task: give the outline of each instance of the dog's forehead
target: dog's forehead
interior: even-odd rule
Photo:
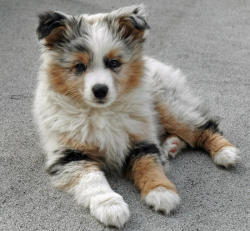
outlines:
[[[78,52],[87,52],[91,56],[91,60],[96,64],[103,64],[103,58],[113,50],[119,51],[115,53],[117,53],[124,58],[124,60],[128,59],[130,56],[129,50],[124,42],[121,38],[110,25],[107,20],[107,16],[110,16],[110,13],[101,13],[97,14],[90,15],[86,14],[76,17],[74,23],[79,26],[73,27],[72,25],[70,26],[74,28],[73,33],[75,29],[76,30],[74,39],[70,41],[68,45],[69,51]]]
[[[82,14],[81,17],[85,19],[89,24],[93,24],[98,23],[104,20],[104,18],[109,14],[107,13],[98,13],[96,14]]]
[[[124,45],[121,39],[113,34],[108,25],[105,21],[105,16],[106,18],[107,14],[97,14],[93,15],[82,15],[84,18],[88,23],[87,36],[85,41],[90,51],[92,52],[93,56],[93,61],[98,62],[102,60],[105,55],[106,55],[112,50],[116,49],[121,51],[124,50]]]
[[[113,35],[107,27],[101,24],[95,24],[90,28],[89,33],[90,33],[89,36],[88,43],[91,49],[96,56],[103,56],[112,49],[121,47],[121,41],[114,37]]]

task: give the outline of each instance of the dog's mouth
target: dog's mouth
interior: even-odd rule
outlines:
[[[105,104],[106,102],[106,100],[96,100],[96,103],[99,104]]]
[[[89,106],[97,108],[103,108],[108,106],[112,104],[112,100],[104,99],[97,99],[93,100],[88,100],[86,101]]]

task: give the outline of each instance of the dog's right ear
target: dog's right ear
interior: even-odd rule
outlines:
[[[134,5],[126,7],[121,8],[112,12],[110,14],[118,24],[118,32],[121,36],[121,38],[131,42],[131,41],[135,41],[142,42],[145,40],[147,32],[150,28],[146,20],[145,6],[142,4],[139,5]]]
[[[44,40],[43,44],[46,46],[50,48],[54,47],[55,44],[63,40],[64,36],[63,35],[66,29],[65,22],[67,18],[67,16],[59,12],[53,11],[49,11],[43,13],[38,16],[39,18],[39,24],[36,32],[39,40]]]

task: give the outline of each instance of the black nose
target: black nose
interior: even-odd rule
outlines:
[[[99,99],[103,99],[107,94],[108,92],[108,87],[106,85],[102,84],[96,84],[92,89],[94,96]]]

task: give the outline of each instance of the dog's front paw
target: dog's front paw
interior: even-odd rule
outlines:
[[[214,158],[214,160],[215,164],[223,166],[227,168],[230,167],[234,166],[240,159],[239,154],[239,150],[237,148],[229,146],[230,147],[225,147],[221,149],[221,150],[217,152]]]
[[[124,201],[122,197],[118,194],[113,192],[109,193],[106,193],[95,196],[96,197],[91,198],[90,205],[90,211],[93,216],[98,220],[104,224],[108,226],[114,226],[118,228],[119,228],[123,227],[125,223],[129,218],[130,213],[129,212],[128,206]]]
[[[154,210],[158,211],[162,211],[166,213],[167,214],[171,212],[173,210],[178,206],[180,202],[180,198],[178,194],[175,192],[171,190],[169,190],[163,187],[159,187],[152,189],[146,196],[144,199],[147,205],[152,206]]]

